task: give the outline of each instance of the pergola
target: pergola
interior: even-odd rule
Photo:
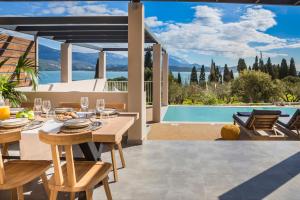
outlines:
[[[100,73],[105,71],[105,51],[112,50],[120,50],[124,51],[128,50],[128,112],[137,112],[141,115],[139,119],[129,131],[128,138],[130,143],[141,144],[146,134],[146,110],[144,90],[144,46],[145,42],[154,43],[153,48],[153,115],[154,121],[160,122],[161,104],[168,104],[168,55],[166,51],[163,54],[163,49],[161,44],[150,32],[145,26],[144,19],[144,5],[138,0],[132,0],[128,5],[128,17],[71,17],[55,18],[27,17],[23,18],[11,17],[4,17],[0,18],[0,26],[4,28],[26,33],[34,34],[37,41],[37,37],[45,37],[63,42],[61,46],[63,59],[62,60],[62,67],[66,77],[61,79],[70,80],[70,58],[72,43],[90,48],[92,48],[100,51]],[[300,5],[300,0],[205,0],[174,0],[180,2],[199,2],[222,3],[268,4],[273,5]],[[117,49],[111,48],[103,49],[89,43],[128,43],[128,49],[121,48]],[[46,1],[50,2],[69,1],[80,1],[78,0],[0,0],[0,2],[33,2]],[[163,79],[162,101],[161,98],[161,66],[163,66],[162,81]],[[155,0],[160,2],[172,2],[173,0]],[[87,0],[90,1],[105,1],[103,0]],[[128,0],[113,0],[120,1],[128,2]],[[145,2],[154,0],[144,0]]]
[[[168,55],[166,51],[162,46],[160,41],[154,36],[144,24],[144,13],[143,4],[129,3],[129,16],[83,16],[53,17],[0,17],[0,28],[27,34],[33,35],[37,45],[39,37],[41,37],[61,42],[61,82],[67,83],[72,81],[72,44],[79,46],[88,48],[99,51],[98,78],[106,79],[106,51],[128,51],[128,111],[140,113],[140,119],[132,129],[129,134],[129,139],[134,143],[141,143],[143,137],[145,133],[146,118],[145,115],[146,110],[144,90],[144,43],[152,44],[153,58],[153,119],[158,122],[161,121],[161,105],[168,105]],[[103,44],[128,44],[128,48],[100,47]],[[161,79],[163,83],[161,88]]]

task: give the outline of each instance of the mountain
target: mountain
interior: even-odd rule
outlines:
[[[39,48],[40,70],[43,71],[51,71],[60,70],[60,51],[40,44]],[[79,70],[94,71],[98,57],[98,53],[89,53],[73,52],[72,56],[73,64],[73,70]],[[128,65],[127,57],[119,54],[107,52],[107,70],[112,71],[127,71],[127,63]],[[193,66],[200,70],[201,65],[195,63],[193,64],[189,63],[185,60],[174,56],[169,56],[169,62],[170,70],[175,71],[183,71],[190,72]],[[209,72],[210,67],[205,66],[205,71]],[[234,72],[236,71],[234,66]],[[220,69],[223,70],[222,66]]]

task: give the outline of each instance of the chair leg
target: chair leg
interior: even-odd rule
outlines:
[[[8,152],[8,148],[9,144],[5,143],[3,144],[2,145],[2,151],[1,152],[3,156],[8,156],[9,155]]]
[[[107,198],[107,200],[112,200],[112,197],[108,182],[108,177],[107,177],[103,179],[103,184]]]
[[[51,190],[50,195],[50,200],[56,200],[57,198],[58,191],[56,190]]]
[[[48,181],[47,176],[44,172],[41,176],[43,186],[45,191],[47,195],[48,198],[50,195],[49,187],[48,186]]]
[[[70,192],[70,200],[75,200],[75,194],[77,193],[74,192]]]
[[[24,200],[23,190],[23,186],[21,186],[17,188],[17,194],[18,200]]]
[[[112,144],[111,147],[111,154],[113,169],[115,183],[116,182],[118,181],[118,175],[116,163],[115,153],[114,144]]]
[[[86,193],[86,200],[93,200],[93,189],[90,189],[85,191]]]
[[[125,168],[126,166],[125,159],[124,158],[122,146],[121,142],[117,144],[119,152],[120,158],[121,159],[122,167]]]

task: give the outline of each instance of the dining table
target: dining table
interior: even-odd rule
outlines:
[[[94,161],[101,160],[101,155],[102,151],[101,144],[114,144],[120,142],[125,134],[135,122],[139,118],[139,114],[134,112],[121,112],[116,116],[108,117],[98,120],[102,122],[102,126],[98,129],[92,131],[92,141],[88,143],[79,144],[77,149],[82,150],[78,154],[74,153],[75,159]],[[53,119],[46,119],[44,123],[41,127],[35,129],[27,130],[20,130],[21,138],[19,142],[20,152],[20,160],[52,160],[51,148],[50,145],[42,143],[39,139],[39,131],[59,134],[62,127],[64,123]],[[11,156],[3,156],[6,158],[16,158],[16,156]]]

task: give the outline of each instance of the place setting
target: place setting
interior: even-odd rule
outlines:
[[[102,127],[103,123],[100,121],[93,121],[89,119],[86,119],[79,118],[75,119],[71,119],[64,122],[63,125],[60,130],[63,133],[77,133],[89,131],[93,131],[97,130]]]

